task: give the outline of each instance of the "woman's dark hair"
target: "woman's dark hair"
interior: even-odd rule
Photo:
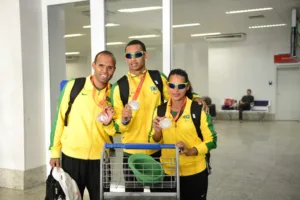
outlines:
[[[170,71],[172,72],[169,73],[168,80],[169,82],[170,77],[173,75],[178,75],[183,77],[186,83],[187,81],[189,84],[189,88],[186,93],[186,95],[189,99],[193,99],[193,89],[187,73],[185,73],[187,72],[181,69],[174,69]]]

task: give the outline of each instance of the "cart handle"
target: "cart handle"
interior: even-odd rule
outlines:
[[[105,148],[115,148],[132,149],[175,149],[175,144],[147,144],[149,143],[141,144],[125,144],[119,143],[111,144],[105,143]]]

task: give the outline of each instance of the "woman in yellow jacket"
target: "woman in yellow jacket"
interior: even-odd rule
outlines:
[[[187,96],[191,94],[192,90],[187,73],[183,70],[179,69],[175,69],[170,72],[168,79],[168,91],[171,98],[167,103],[167,107],[165,117],[161,117],[157,116],[157,111],[154,112],[153,128],[152,133],[152,139],[156,142],[168,144],[175,144],[181,150],[179,159],[180,173],[180,199],[185,200],[198,199],[205,200],[208,186],[208,175],[205,155],[212,149],[216,148],[217,138],[216,133],[214,130],[210,115],[202,111],[201,112],[200,127],[203,137],[203,142],[198,136],[191,114],[191,107],[192,101]],[[170,170],[173,166],[168,166],[167,162],[164,163],[163,158],[175,158],[175,149],[163,149],[161,159],[166,174],[171,176],[166,176],[166,178],[175,175],[174,170]],[[166,121],[170,123],[170,127],[161,128],[161,124]]]

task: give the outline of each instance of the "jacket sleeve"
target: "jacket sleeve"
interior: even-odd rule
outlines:
[[[198,155],[202,155],[207,153],[211,150],[216,148],[217,146],[217,134],[214,128],[210,114],[207,114],[203,111],[201,111],[201,116],[200,129],[202,133],[204,142],[202,142],[197,146],[196,146],[198,153]]]
[[[124,108],[120,95],[120,90],[117,82],[114,84],[113,85],[111,91],[111,103],[114,109],[115,113],[114,119],[114,123],[110,125],[105,127],[105,131],[107,131],[110,136],[113,132],[118,132],[120,133],[125,132],[127,131],[129,126],[130,126],[130,123],[126,125],[123,125],[122,122],[122,112]]]
[[[56,114],[51,130],[50,142],[51,158],[60,158],[61,146],[62,148],[61,141],[61,137],[64,130],[64,124],[65,114],[68,108],[68,104],[70,97],[70,91],[74,84],[74,80],[70,80],[63,89],[60,95],[58,102]]]

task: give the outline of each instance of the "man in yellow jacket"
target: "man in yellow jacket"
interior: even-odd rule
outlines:
[[[169,94],[167,88],[167,77],[162,73],[160,73],[160,77],[163,86],[160,92],[155,82],[158,80],[153,80],[149,72],[146,68],[145,64],[148,57],[144,43],[138,40],[133,40],[126,45],[125,52],[125,59],[129,67],[129,71],[127,75],[129,93],[128,96],[128,103],[124,106],[120,92],[121,90],[117,82],[112,86],[111,99],[112,104],[116,113],[115,120],[117,131],[122,133],[122,143],[148,143],[149,137],[152,125],[152,117],[154,109],[159,105],[163,103],[161,96],[162,91],[163,99],[168,100],[169,98]],[[133,174],[128,168],[128,157],[133,154],[140,153],[148,154],[155,158],[159,158],[161,154],[159,150],[148,150],[124,150],[123,159],[124,167],[124,174],[125,182],[132,183],[135,181]],[[129,188],[125,183],[125,192],[143,192],[143,188]],[[104,127],[108,131],[113,133],[114,125]]]
[[[108,51],[102,51],[96,55],[94,62],[92,64],[94,71],[93,75],[86,77],[83,88],[76,98],[68,115],[68,119],[65,119],[65,115],[68,109],[71,91],[74,84],[74,80],[69,81],[64,88],[60,95],[56,117],[51,133],[51,146],[50,144],[51,156],[50,165],[53,167],[60,167],[60,158],[62,161],[62,167],[76,182],[82,196],[85,188],[88,189],[91,200],[100,200],[100,194],[99,190],[100,186],[100,166],[101,152],[105,143],[110,143],[109,134],[104,130],[104,126],[109,124],[114,114],[112,107],[108,105],[107,101],[110,95],[110,86],[109,81],[112,77],[115,71],[116,65],[116,61],[114,55]],[[108,117],[105,121],[99,121],[99,114],[104,112],[105,111]],[[114,133],[110,133],[112,136]]]
[[[148,134],[151,129],[152,123],[152,115],[154,108],[161,104],[161,96],[160,92],[151,78],[150,75],[145,66],[145,61],[148,57],[145,46],[140,40],[133,40],[127,44],[126,49],[125,59],[129,67],[129,71],[127,75],[129,93],[128,98],[128,104],[124,105],[121,99],[119,83],[115,83],[112,87],[111,94],[111,101],[115,111],[116,111],[115,120],[117,131],[122,133],[122,143],[148,143]],[[124,174],[125,182],[129,183],[129,182],[133,183],[134,180],[132,172],[128,168],[128,158],[131,154],[140,153],[144,153],[156,157],[160,157],[160,151],[146,150],[124,150],[123,159],[124,167]],[[144,188],[129,188],[125,183],[125,192],[143,192]],[[163,87],[163,97],[168,100],[169,96],[167,91],[167,87]],[[160,73],[160,75],[163,85],[166,85],[167,80],[164,74]],[[105,127],[108,132],[115,127],[111,125]],[[136,108],[129,107],[134,105],[132,104],[137,104]]]

